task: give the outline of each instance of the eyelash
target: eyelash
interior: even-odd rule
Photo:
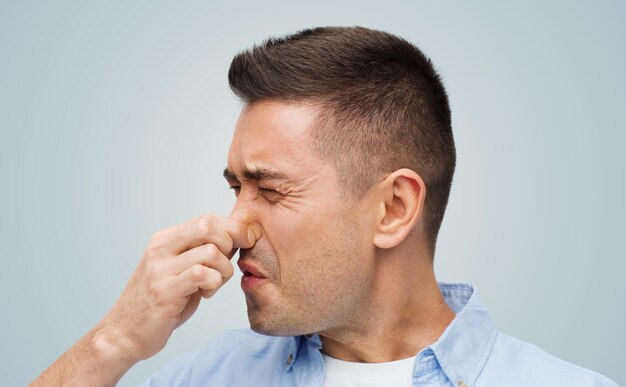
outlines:
[[[279,192],[273,189],[264,188],[258,187],[259,191],[261,191],[265,193],[274,194],[279,194]],[[228,188],[234,190],[237,196],[241,187],[239,186],[231,186]]]

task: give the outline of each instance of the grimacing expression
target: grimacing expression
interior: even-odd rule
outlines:
[[[300,104],[261,100],[244,106],[237,122],[228,157],[227,170],[237,179],[228,179],[237,196],[231,217],[262,229],[262,235],[253,248],[240,250],[240,258],[258,267],[269,278],[246,295],[249,322],[253,330],[266,335],[283,336],[306,334],[349,325],[360,305],[366,300],[371,286],[374,263],[374,247],[367,225],[370,219],[359,202],[342,199],[334,167],[321,161],[309,144],[307,131],[315,116],[315,108]]]

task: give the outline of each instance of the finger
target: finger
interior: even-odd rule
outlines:
[[[192,219],[179,225],[157,232],[151,240],[151,244],[155,244],[170,254],[177,255],[197,246],[207,243],[214,243],[224,255],[230,254],[234,248],[249,248],[253,246],[255,242],[254,232],[244,223],[231,218],[214,215],[204,215]]]
[[[217,270],[198,264],[188,268],[188,269],[176,276],[176,280],[172,290],[178,295],[183,296],[188,296],[200,290],[212,291],[218,289],[222,284],[222,275]]]
[[[193,265],[200,264],[217,270],[222,276],[223,282],[225,282],[232,277],[234,269],[232,264],[226,256],[220,252],[218,248],[213,243],[208,243],[189,250],[184,253],[180,254],[176,260],[176,266],[175,273],[179,274]]]
[[[179,320],[176,325],[176,328],[180,327],[183,324],[190,318],[197,309],[202,295],[199,293],[195,293],[190,296],[186,306],[181,313],[181,316]]]
[[[203,298],[208,299],[212,297],[217,291],[219,289],[209,290],[211,291],[201,289],[200,291],[199,289],[199,295]]]
[[[233,248],[249,248],[253,247],[257,240],[254,233],[253,229],[249,227],[246,223],[227,217],[221,217],[224,221],[224,230],[228,233],[231,238],[233,242]],[[227,251],[224,253],[228,253],[232,251]]]
[[[253,231],[255,238],[255,244],[261,237],[263,233],[261,228],[259,224],[252,223],[247,226]],[[226,254],[226,255],[228,259],[232,259],[232,258],[236,252],[237,252],[238,248],[234,248],[229,252],[231,253]]]

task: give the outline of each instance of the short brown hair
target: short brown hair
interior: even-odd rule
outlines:
[[[430,60],[416,46],[401,38],[386,32],[360,27],[321,27],[303,30],[280,38],[270,38],[235,56],[231,63],[228,76],[231,90],[246,103],[267,100],[291,102],[311,102],[322,108],[310,135],[311,144],[323,160],[328,160],[336,169],[343,192],[357,199],[386,174],[401,168],[410,168],[421,176],[427,188],[425,203],[425,218],[428,242],[433,256],[436,240],[447,204],[456,162],[456,153],[451,127],[450,109],[445,89]]]

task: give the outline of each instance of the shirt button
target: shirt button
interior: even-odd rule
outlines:
[[[463,381],[459,381],[457,385],[459,386],[457,387],[468,387],[466,383]]]
[[[287,361],[287,365],[290,365],[293,359],[293,355],[291,352],[288,356]]]

